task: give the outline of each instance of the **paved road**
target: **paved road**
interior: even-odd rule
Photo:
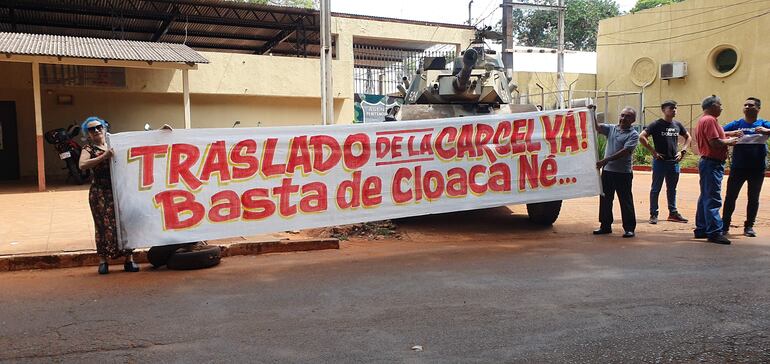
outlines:
[[[692,240],[689,227],[665,222],[631,240],[612,237],[594,237],[588,233],[594,218],[566,217],[552,229],[534,229],[521,214],[498,209],[402,221],[403,240],[360,241],[344,242],[341,250],[228,258],[218,267],[204,271],[182,272],[159,270],[97,276],[93,267],[61,270],[3,273],[0,278],[0,362],[335,362],[710,362],[769,362],[770,354],[770,238],[738,239],[733,246],[720,246]],[[580,209],[580,200],[570,207],[574,212]],[[421,344],[423,352],[410,349]]]

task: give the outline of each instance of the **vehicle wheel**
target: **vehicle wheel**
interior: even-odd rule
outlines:
[[[557,201],[553,201],[538,203],[528,204],[527,209],[530,221],[539,225],[550,226],[556,221],[559,215],[562,204],[561,200]]]
[[[221,257],[221,250],[219,246],[198,245],[194,245],[189,247],[180,249],[171,255],[166,264],[168,269],[181,270],[201,269],[214,266],[220,263]]]
[[[166,265],[169,259],[178,249],[188,245],[195,244],[193,243],[185,243],[181,244],[176,244],[161,246],[154,246],[150,248],[147,252],[147,260],[156,268]]]
[[[66,163],[69,174],[73,179],[76,184],[82,185],[85,181],[81,174],[82,173],[74,158],[67,158]]]

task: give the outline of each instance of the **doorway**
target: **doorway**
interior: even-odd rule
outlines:
[[[0,166],[4,166],[0,170],[0,181],[15,180],[19,180],[19,151],[16,114],[15,102],[9,101],[0,101]]]

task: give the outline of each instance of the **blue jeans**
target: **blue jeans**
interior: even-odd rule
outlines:
[[[650,215],[657,216],[659,208],[658,204],[659,196],[665,179],[668,207],[669,213],[673,213],[677,212],[676,201],[676,188],[679,180],[680,170],[679,163],[675,161],[652,160],[652,182],[650,194]]]
[[[724,173],[724,162],[701,158],[699,164],[700,188],[700,194],[698,199],[696,215],[696,224],[695,235],[705,235],[709,237],[720,235],[723,229],[723,222],[719,214],[722,203],[721,196],[721,184]]]

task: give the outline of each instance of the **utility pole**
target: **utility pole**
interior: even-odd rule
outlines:
[[[501,6],[503,10],[502,21],[503,42],[502,47],[502,59],[506,74],[511,81],[513,77],[513,54],[514,50],[513,37],[513,21],[512,17],[513,5],[510,0],[504,0]]]
[[[333,93],[332,70],[332,46],[330,0],[320,0],[320,13],[321,57],[320,61],[321,77],[321,92],[322,114],[322,121],[323,125],[334,124],[334,110]]]
[[[566,9],[565,0],[558,0],[558,5],[542,5],[519,2],[514,2],[511,0],[503,0],[501,7],[503,8],[503,35],[504,39],[503,54],[503,62],[506,68],[509,66],[506,63],[506,50],[508,42],[510,42],[510,50],[513,51],[512,34],[512,10],[516,8],[524,10],[541,10],[558,11],[558,28],[557,65],[557,106],[560,108],[564,107],[564,97],[563,93],[566,88],[566,82],[564,76],[564,27]],[[506,19],[506,15],[510,22],[507,26]],[[512,64],[512,52],[511,54],[511,66]]]
[[[557,90],[558,88],[557,101],[560,109],[565,107],[564,100],[564,92],[566,88],[566,81],[564,75],[564,63],[565,39],[564,35],[566,6],[564,6],[565,0],[559,0],[558,4],[559,8],[558,13],[558,31],[559,33],[558,38],[557,61]]]

